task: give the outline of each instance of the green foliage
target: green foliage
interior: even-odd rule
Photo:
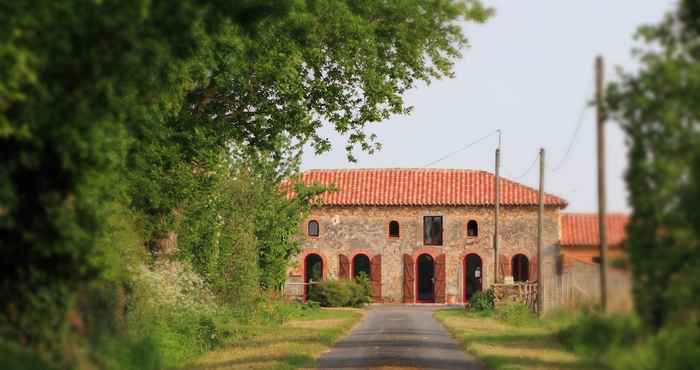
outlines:
[[[621,74],[619,80],[609,86],[607,103],[612,117],[621,124],[627,135],[629,166],[626,176],[633,210],[627,231],[629,250],[629,262],[633,273],[635,306],[645,326],[658,330],[666,325],[683,325],[691,317],[696,326],[700,303],[697,297],[700,293],[700,183],[700,106],[696,103],[700,92],[700,10],[696,1],[684,0],[658,24],[639,28],[638,37],[648,45],[636,52],[641,66],[633,72]]]
[[[285,191],[295,184],[281,181],[297,171],[301,147],[309,143],[319,153],[330,149],[330,143],[316,132],[325,121],[346,138],[349,158],[356,147],[372,153],[379,145],[362,130],[366,124],[409,111],[402,94],[417,83],[451,75],[451,67],[465,43],[460,21],[484,21],[490,13],[475,0],[389,2],[256,0],[240,2],[217,1],[177,2],[136,0],[68,1],[8,2],[0,14],[0,251],[4,263],[0,272],[0,338],[20,343],[43,354],[56,366],[70,367],[81,359],[80,351],[67,351],[68,344],[92,348],[93,360],[107,368],[154,368],[171,365],[215,346],[217,309],[242,317],[255,315],[261,290],[280,288],[291,256],[298,252],[297,227],[319,187],[296,188],[296,197],[288,200]],[[361,283],[344,287],[351,306],[365,303],[367,287]],[[162,245],[177,239],[177,255],[165,256]],[[155,281],[162,283],[172,300],[147,285]],[[169,279],[163,263],[170,263],[178,277]],[[98,327],[104,317],[115,318],[114,326]],[[126,359],[112,364],[109,355]],[[91,329],[81,333],[82,320]]]
[[[340,280],[326,280],[309,288],[309,300],[316,302],[323,307],[359,307],[370,302],[371,300],[369,283],[367,279],[359,277],[358,280],[350,280],[346,279]]]
[[[470,298],[466,308],[470,311],[481,312],[490,312],[494,310],[495,304],[495,294],[493,289],[491,287],[485,291],[481,291],[477,292]]]
[[[34,352],[22,347],[18,344],[2,340],[0,343],[0,368],[5,369],[43,370],[50,370],[55,368],[50,366]]]
[[[665,328],[655,333],[645,331],[641,322],[636,316],[616,315],[605,317],[597,315],[584,315],[571,325],[561,330],[558,334],[558,338],[567,348],[587,357],[593,357],[600,363],[614,370],[641,370],[664,369],[676,370],[694,368],[700,360],[700,348],[697,344],[700,340],[700,331],[697,327],[689,326],[678,328]]]
[[[496,310],[495,314],[497,318],[513,326],[526,326],[535,324],[537,320],[535,315],[530,307],[526,304],[519,302],[511,302]]]
[[[627,348],[632,347],[641,337],[642,332],[640,322],[636,317],[627,315],[602,316],[597,314],[588,314],[582,316],[569,326],[562,329],[558,334],[559,339],[568,349],[584,355],[600,358],[612,349]]]

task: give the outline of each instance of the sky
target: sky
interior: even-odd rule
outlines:
[[[454,66],[455,78],[420,84],[406,94],[405,101],[415,109],[409,116],[395,116],[386,121],[369,125],[366,131],[377,135],[383,146],[381,151],[372,155],[357,153],[357,163],[348,162],[344,148],[346,139],[326,127],[319,133],[333,142],[333,150],[318,156],[311,150],[305,150],[301,169],[338,168],[421,168],[499,129],[502,133],[502,176],[536,188],[538,183],[538,165],[533,165],[540,147],[546,149],[545,191],[559,196],[569,201],[568,212],[593,212],[597,210],[595,119],[595,110],[584,106],[593,97],[595,56],[602,55],[605,59],[607,80],[615,79],[616,69],[635,70],[636,64],[631,52],[636,43],[632,36],[639,25],[657,22],[677,2],[669,0],[603,0],[549,1],[485,0],[485,4],[495,8],[497,14],[484,25],[465,23],[463,29],[470,43]],[[624,134],[615,121],[606,123],[607,199],[609,212],[629,212],[624,177],[626,166],[626,150]],[[498,144],[496,134],[429,167],[494,171],[494,152]],[[564,156],[572,142],[569,156]],[[581,129],[574,135],[580,121]]]

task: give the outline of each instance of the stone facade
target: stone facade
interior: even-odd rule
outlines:
[[[404,302],[404,255],[409,255],[414,262],[424,253],[436,258],[445,254],[445,303],[463,303],[465,299],[465,257],[470,254],[477,254],[482,260],[481,284],[484,290],[494,283],[494,255],[493,251],[494,223],[494,210],[492,206],[325,206],[315,208],[300,227],[304,237],[302,253],[296,258],[297,264],[290,269],[288,282],[304,282],[304,260],[310,254],[319,254],[323,261],[323,279],[334,279],[339,277],[339,256],[344,255],[352,261],[354,256],[361,253],[370,257],[381,255],[381,301],[388,302]],[[502,266],[499,260],[499,279],[511,275],[510,266],[511,258],[517,254],[523,254],[533,263],[537,254],[537,206],[508,206],[501,207],[499,229],[499,259],[505,258],[508,262]],[[552,206],[545,209],[543,244],[543,265],[544,283],[556,272],[556,262],[560,253],[558,245],[560,238],[560,208]],[[443,242],[441,246],[428,246],[423,243],[423,216],[443,216]],[[309,220],[317,220],[320,226],[319,237],[307,235],[307,226]],[[398,221],[400,226],[400,237],[389,237],[389,225],[390,221]],[[478,224],[478,236],[467,236],[467,223],[474,219]],[[531,266],[530,280],[537,279]],[[545,308],[550,299],[545,298]]]

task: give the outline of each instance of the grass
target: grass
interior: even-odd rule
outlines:
[[[560,314],[541,321],[534,320],[520,322],[516,325],[489,315],[469,312],[463,309],[449,309],[435,312],[435,317],[444,324],[456,338],[463,340],[466,350],[480,358],[492,370],[576,369],[597,369],[606,368],[597,363],[568,351],[559,343],[556,336],[557,332],[571,321],[570,317]]]
[[[294,369],[304,367],[313,367],[317,356],[329,348],[338,338],[352,327],[362,317],[362,311],[358,309],[323,309],[307,312],[302,316],[289,321],[279,326],[275,325],[251,327],[244,328],[249,335],[228,340],[222,348],[209,353],[185,368],[191,370],[260,369]]]

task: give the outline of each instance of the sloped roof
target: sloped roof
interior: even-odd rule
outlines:
[[[561,245],[565,247],[568,246],[598,246],[600,238],[599,234],[598,215],[594,213],[563,213],[561,216]],[[630,216],[624,214],[609,214],[606,218],[606,237],[608,245],[612,247],[620,246],[626,238],[625,228]]]
[[[351,169],[309,170],[302,173],[301,178],[303,183],[308,184],[316,183],[329,186],[333,185],[337,188],[337,192],[327,192],[321,196],[324,205],[335,206],[486,206],[494,204],[494,186],[495,176],[485,171],[453,169],[396,169]],[[534,189],[507,179],[500,178],[501,206],[534,206],[538,204],[538,192]],[[544,201],[546,206],[566,207],[566,200],[546,193]]]

